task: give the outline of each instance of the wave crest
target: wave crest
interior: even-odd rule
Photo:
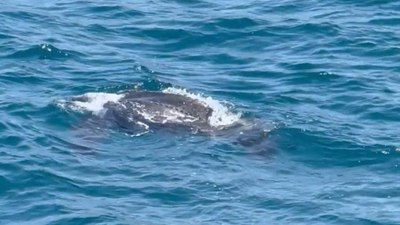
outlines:
[[[49,44],[39,44],[41,45],[36,45],[28,49],[15,52],[8,57],[13,58],[29,58],[48,59],[63,59],[71,57],[71,53],[67,51],[59,49]]]

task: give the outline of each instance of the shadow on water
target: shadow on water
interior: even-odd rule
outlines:
[[[248,156],[255,159],[270,159],[277,151],[274,141],[274,128],[269,128],[258,125],[250,127],[245,127],[238,125],[220,130],[207,132],[195,130],[192,127],[175,125],[163,126],[158,124],[152,125],[150,130],[139,126],[134,126],[129,123],[124,123],[125,119],[109,117],[105,118],[92,115],[84,115],[81,119],[72,129],[73,135],[86,143],[108,144],[116,141],[115,138],[131,139],[135,142],[140,142],[155,138],[162,142],[175,140],[181,142],[179,145],[194,138],[200,138],[207,142],[214,142],[229,146],[236,154]],[[95,153],[95,149],[87,147],[82,148],[84,145],[68,144],[81,154],[91,154]]]

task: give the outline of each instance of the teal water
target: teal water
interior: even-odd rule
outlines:
[[[210,1],[206,0],[174,1],[49,1],[5,0],[0,5],[0,224],[58,224],[289,224],[400,224],[400,192],[398,180],[400,160],[400,77],[400,2],[379,0],[353,1],[338,0],[330,1]],[[272,127],[267,142],[254,151],[232,144],[230,139],[179,132],[154,132],[135,137],[105,126],[92,126],[85,122],[90,114],[66,109],[57,104],[61,100],[89,92],[115,93],[139,87],[146,90],[160,91],[168,87],[182,88],[229,104],[245,118],[254,118]]]

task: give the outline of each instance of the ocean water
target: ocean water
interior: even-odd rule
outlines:
[[[0,4],[0,224],[4,225],[152,224],[400,224],[400,190],[399,185],[400,135],[400,2],[380,0],[238,1],[181,0],[169,1],[74,1],[5,0]],[[198,96],[220,107],[222,121],[234,115],[258,121],[268,129],[268,140],[253,149],[237,145],[228,137],[156,130],[140,135],[134,135],[106,126],[99,117],[96,124],[86,122],[95,115],[89,110],[75,110],[62,104],[73,96],[92,93],[104,101],[119,93],[138,88],[142,90],[163,91],[167,89]]]

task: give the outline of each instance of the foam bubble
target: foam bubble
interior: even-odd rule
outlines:
[[[210,97],[206,97],[202,95],[198,94],[190,93],[185,89],[171,88],[172,87],[162,90],[163,93],[168,93],[182,95],[197,100],[205,106],[209,107],[213,110],[212,114],[209,119],[210,125],[214,127],[224,127],[232,125],[238,122],[241,117],[241,113],[235,113],[231,112],[229,108],[225,105],[221,103],[221,102]]]

